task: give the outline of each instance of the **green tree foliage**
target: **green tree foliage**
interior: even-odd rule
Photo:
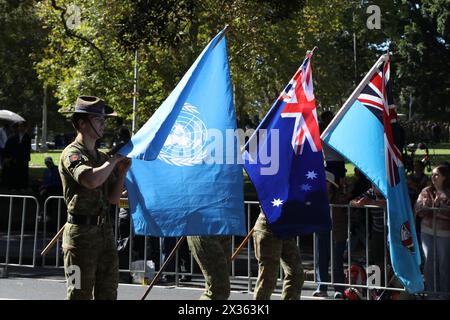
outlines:
[[[449,74],[450,68],[450,0],[425,0],[423,1],[402,1],[400,8],[399,15],[404,23],[399,31],[400,36],[396,36],[396,52],[398,56],[397,64],[398,92],[400,92],[401,104],[408,104],[410,93],[414,100],[413,109],[422,113],[428,118],[450,121],[448,110],[450,98],[450,78]]]
[[[45,82],[56,87],[56,95],[63,109],[70,108],[77,94],[94,94],[105,97],[110,104],[123,115],[130,115],[131,111],[134,49],[139,51],[139,117],[145,121],[167,96],[208,41],[227,23],[232,27],[228,35],[233,77],[236,84],[236,100],[239,104],[239,110],[256,108],[265,111],[280,89],[280,83],[276,82],[277,73],[285,66],[291,66],[282,75],[283,84],[293,72],[304,54],[304,50],[299,54],[294,25],[286,22],[301,9],[302,1],[276,2],[274,7],[270,1],[209,1],[109,1],[105,4],[92,1],[42,1],[39,5],[39,14],[49,31],[49,45],[41,62],[37,64],[38,73]],[[68,33],[60,14],[71,4],[77,5],[82,13],[80,26]],[[293,52],[285,49],[286,45],[294,48]],[[291,14],[282,14],[288,8]]]
[[[404,112],[411,94],[414,100],[413,110],[432,118],[438,109],[440,118],[447,117],[446,109],[449,99],[449,0],[379,0],[375,2],[355,0],[251,0],[111,0],[107,1],[79,0],[1,1],[3,13],[21,9],[18,15],[3,14],[0,21],[11,29],[24,28],[13,32],[0,31],[3,48],[12,48],[1,53],[0,64],[8,71],[0,86],[0,99],[14,100],[10,92],[21,99],[20,105],[29,105],[31,100],[42,101],[40,91],[21,90],[14,86],[11,75],[15,69],[22,73],[25,85],[42,88],[44,84],[50,87],[61,109],[71,109],[78,94],[92,94],[104,97],[120,114],[130,119],[133,96],[133,74],[135,52],[139,57],[139,102],[138,115],[142,125],[168,95],[210,39],[227,24],[230,25],[227,38],[236,109],[241,125],[255,116],[261,119],[300,64],[307,50],[318,47],[313,59],[315,93],[320,109],[338,109],[379,56],[388,49],[392,54],[392,71],[397,103]],[[370,30],[365,26],[369,15],[365,9],[371,4],[377,4],[381,10],[381,29]],[[79,25],[69,27],[67,22],[71,15],[66,10],[72,5],[76,5],[81,13]],[[39,78],[39,82],[31,67],[32,61]],[[28,41],[25,51],[20,41]],[[356,65],[353,46],[356,45]]]
[[[0,109],[8,109],[24,116],[32,124],[40,118],[43,92],[42,85],[37,79],[36,73],[33,67],[33,60],[38,58],[41,50],[44,46],[44,42],[45,36],[37,18],[34,13],[33,1],[12,1],[0,0]]]

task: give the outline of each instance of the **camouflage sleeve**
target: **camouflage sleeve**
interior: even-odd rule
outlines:
[[[117,179],[117,169],[115,168],[111,173],[106,182],[108,190],[110,190],[110,189],[116,181]],[[105,153],[101,152],[104,161],[106,161],[111,158]]]
[[[73,178],[77,183],[80,183],[79,179],[81,175],[85,172],[93,169],[91,166],[87,165],[87,159],[78,149],[74,148],[66,151],[62,156],[61,162],[66,170]]]
[[[115,168],[110,175],[107,182],[108,183],[108,187],[110,190],[117,180],[117,169]]]

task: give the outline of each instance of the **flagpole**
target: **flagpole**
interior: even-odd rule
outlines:
[[[245,238],[243,240],[231,257],[230,260],[233,261],[238,254],[246,244],[247,243],[249,239],[252,235],[254,231],[254,228],[252,228]]]
[[[136,47],[135,52],[134,70],[133,87],[133,93],[132,114],[132,128],[131,132],[133,136],[136,132],[137,126],[137,118],[138,96],[138,90],[139,81],[138,83],[139,71],[139,59],[138,50]]]
[[[154,285],[159,279],[162,273],[166,268],[169,263],[173,258],[174,257],[176,252],[182,243],[186,238],[186,236],[182,236],[178,241],[166,260],[165,261],[156,275],[155,275],[146,291],[142,297],[141,300],[145,300],[145,299],[150,292]]]
[[[225,35],[226,33],[229,29],[229,25],[227,24],[226,24],[220,36],[217,40],[213,47],[211,48],[215,48],[215,47],[222,39]]]
[[[351,105],[354,100],[354,97],[357,96],[370,80],[374,72],[379,66],[383,62],[384,62],[386,58],[386,54],[383,54],[378,60],[372,67],[360,83],[346,101],[327,127],[321,135],[321,139],[324,140],[328,134],[328,133],[340,120],[344,115],[347,110]]]
[[[63,234],[64,228],[65,230],[65,225],[61,227],[61,228],[57,233],[52,239],[49,243],[43,250],[41,253],[42,256],[45,256],[48,252],[53,246],[56,242]]]
[[[306,54],[310,53],[311,55],[311,57],[318,48],[317,46],[314,46],[312,50],[306,52],[308,53]]]

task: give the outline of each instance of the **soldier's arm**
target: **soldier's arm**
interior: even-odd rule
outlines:
[[[117,169],[117,178],[112,184],[109,190],[108,199],[108,201],[112,204],[118,204],[120,199],[122,195],[125,175],[131,164],[131,159],[127,158],[123,158],[120,162],[119,161],[116,167]]]
[[[82,173],[79,177],[79,182],[85,187],[89,189],[93,189],[98,187],[102,185],[108,178],[114,169],[116,165],[124,156],[117,154],[105,162],[102,166],[96,168],[92,168],[92,170],[87,170]]]

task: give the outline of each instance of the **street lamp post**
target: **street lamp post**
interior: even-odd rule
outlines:
[[[138,68],[138,58],[139,60],[138,53],[138,49],[136,48],[135,52],[134,73],[134,79],[133,84],[134,82],[133,95],[133,99],[132,120],[132,132],[133,136],[136,132],[137,120],[137,113],[138,93],[138,77],[139,73]]]
[[[42,131],[41,142],[41,146],[39,149],[37,138],[36,141],[36,150],[39,150],[44,152],[48,150],[47,143],[47,87],[45,84],[44,89],[43,105],[42,110]]]

